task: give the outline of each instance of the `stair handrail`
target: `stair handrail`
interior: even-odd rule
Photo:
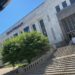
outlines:
[[[28,71],[35,67],[36,69],[36,65],[37,66],[41,64],[49,58],[52,53],[54,49],[53,48],[48,51],[43,55],[34,61],[30,64],[23,68],[26,73]]]

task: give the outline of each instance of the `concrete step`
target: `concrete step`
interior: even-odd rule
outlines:
[[[74,48],[70,48],[70,46],[66,48],[66,47],[61,48],[56,51],[53,56],[56,56],[52,58],[49,57],[46,61],[45,61],[41,64],[35,67],[36,68],[33,67],[32,69],[25,73],[25,75],[57,75],[55,74],[60,75],[71,75],[69,74],[73,75],[71,74],[75,75],[75,46]]]

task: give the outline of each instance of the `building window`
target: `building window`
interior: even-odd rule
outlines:
[[[24,32],[21,31],[20,33],[22,34]]]
[[[36,31],[36,27],[34,23],[32,26],[32,27],[34,31]]]
[[[15,33],[14,36],[18,36],[18,33]]]
[[[60,8],[59,5],[55,7],[57,12],[60,12]]]
[[[55,39],[56,40],[55,32],[54,31],[52,27],[51,30],[54,40]]]
[[[29,26],[28,26],[24,28],[24,32],[29,32]]]
[[[43,20],[40,20],[40,26],[42,31],[45,36],[47,36],[47,33],[45,27]]]
[[[62,4],[63,8],[67,7],[67,4],[65,0],[63,3],[62,1]]]
[[[70,0],[71,5],[72,4],[75,3],[75,0]]]
[[[47,15],[48,21],[50,21],[50,19],[49,15]]]

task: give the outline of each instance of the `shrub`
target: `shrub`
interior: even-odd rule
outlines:
[[[36,32],[32,32],[28,33],[24,33],[18,36],[8,40],[4,42],[3,47],[3,53],[2,51],[3,59],[4,63],[7,63],[8,62],[14,66],[16,63],[21,62],[25,60],[27,60],[28,63],[31,63],[32,59],[43,54],[50,49],[49,42],[48,43],[48,38],[43,35],[43,34]]]

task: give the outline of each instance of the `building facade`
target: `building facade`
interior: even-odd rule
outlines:
[[[46,36],[48,37],[50,44],[55,45],[57,47],[61,46],[62,45],[64,44],[62,43],[68,42],[70,38],[70,36],[74,35],[75,25],[75,13],[74,15],[75,11],[74,9],[75,7],[75,0],[45,0],[42,4],[35,9],[27,15],[24,17],[14,25],[10,28],[4,33],[3,34],[2,38],[1,38],[0,42],[2,42],[6,40],[15,36],[17,36],[23,32],[30,32],[34,30],[38,31],[36,32],[40,32],[42,33]]]

